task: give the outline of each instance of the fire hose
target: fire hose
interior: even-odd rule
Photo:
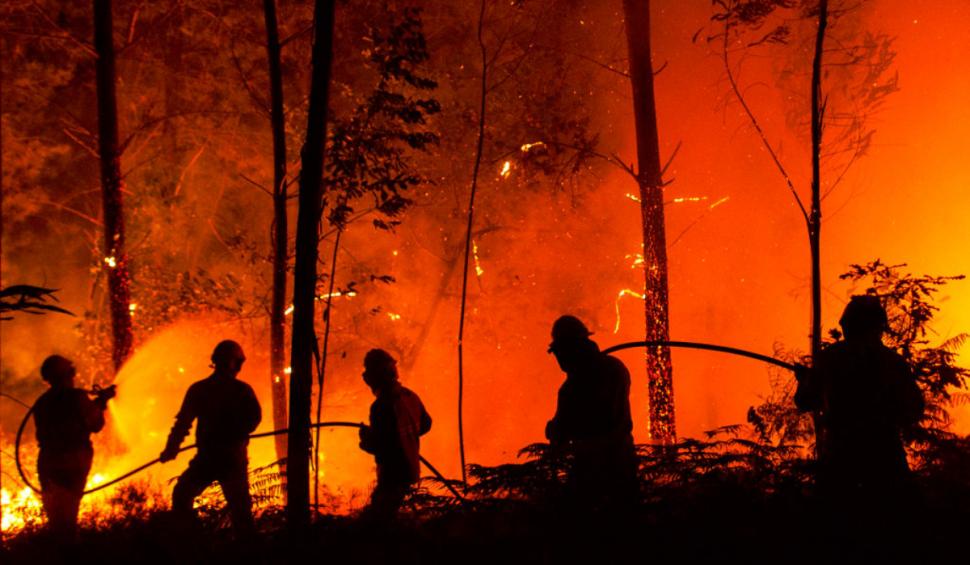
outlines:
[[[737,348],[696,342],[678,341],[642,341],[622,343],[605,349],[602,353],[607,354],[626,349],[642,347],[672,347],[705,350],[718,352],[750,358],[770,364],[795,372],[802,370],[804,366],[780,360],[773,357]]]
[[[15,460],[18,472],[25,485],[35,492],[42,493],[41,489],[34,485],[27,477],[21,463],[20,454],[20,446],[23,433],[35,406],[31,405],[28,409],[19,427],[15,441]],[[160,458],[156,458],[116,478],[84,491],[83,495],[92,494],[122,481],[160,462]],[[425,465],[458,500],[465,501],[464,497],[452,486],[451,482],[445,477],[425,458],[419,454],[420,462]],[[360,423],[341,421],[329,421],[311,424],[309,428],[337,427],[362,428],[366,426]],[[273,436],[288,433],[288,428],[248,435],[248,439],[254,439]],[[177,453],[183,452],[196,448],[196,443],[180,448]]]
[[[749,358],[774,365],[795,372],[801,369],[801,365],[790,363],[765,355],[732,347],[694,342],[676,341],[639,341],[619,344],[601,351],[606,354],[626,349],[644,347],[673,347],[715,351]],[[22,435],[28,421],[34,410],[34,406],[30,406],[21,423],[16,436],[15,445],[15,459],[18,472],[23,482],[35,492],[40,493],[41,489],[31,483],[23,470],[20,458],[20,446]],[[82,494],[90,494],[106,488],[126,479],[160,462],[158,457],[112,480],[87,490]],[[452,486],[451,482],[440,473],[427,459],[419,455],[421,461],[446,487],[458,499],[464,501],[464,497]],[[364,428],[364,424],[342,421],[312,423],[310,428],[337,427]],[[250,439],[273,436],[288,433],[288,428],[249,435]],[[192,444],[179,449],[178,453],[196,448],[196,444]]]

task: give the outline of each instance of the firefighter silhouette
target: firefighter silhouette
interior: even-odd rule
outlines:
[[[887,327],[887,314],[876,296],[853,296],[839,321],[845,338],[826,347],[819,355],[814,367],[801,374],[794,401],[800,410],[816,412],[822,439],[819,443],[817,483],[824,496],[840,508],[880,513],[891,512],[899,499],[909,487],[910,477],[902,436],[906,429],[917,424],[923,414],[924,401],[913,374],[903,357],[882,343],[882,337]]]
[[[105,423],[104,413],[108,400],[113,394],[113,387],[93,400],[89,398],[87,391],[74,387],[75,367],[71,361],[59,355],[51,355],[41,365],[41,376],[51,386],[37,401],[33,410],[37,440],[39,445],[38,470],[42,493],[41,497],[50,532],[63,539],[73,539],[77,534],[77,521],[80,503],[93,457],[93,450],[90,435],[101,430]]]
[[[554,354],[560,367],[567,375],[559,390],[555,415],[547,424],[545,434],[553,448],[564,450],[574,458],[569,480],[570,491],[576,502],[585,507],[628,505],[637,499],[636,461],[632,433],[632,421],[629,397],[631,381],[629,371],[618,358],[601,353],[597,344],[590,339],[591,333],[582,321],[572,315],[563,315],[552,326],[552,341],[547,352]]]
[[[213,482],[219,483],[228,506],[234,529],[241,535],[253,530],[253,520],[248,478],[248,437],[256,428],[261,420],[261,407],[250,385],[236,378],[245,360],[243,348],[236,341],[224,340],[216,346],[211,356],[213,372],[210,376],[191,385],[186,394],[160,458],[163,463],[174,459],[181,444],[190,431],[193,421],[197,419],[196,440],[198,451],[186,470],[178,479],[172,494],[172,513],[182,520],[194,519],[193,501]]]
[[[377,466],[377,482],[368,506],[364,512],[364,518],[382,522],[394,519],[404,499],[420,476],[420,437],[430,430],[432,422],[423,404],[417,394],[400,384],[396,362],[390,354],[381,349],[373,349],[365,355],[363,379],[376,397],[370,408],[369,425],[360,429],[360,447],[365,451],[374,455]]]

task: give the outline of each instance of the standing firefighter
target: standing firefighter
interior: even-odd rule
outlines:
[[[824,495],[834,503],[872,510],[893,502],[909,481],[909,471],[901,435],[907,428],[916,425],[923,413],[924,401],[910,368],[902,357],[882,343],[881,338],[887,327],[887,316],[877,296],[853,296],[840,319],[845,339],[829,346],[820,353],[814,367],[801,376],[794,400],[800,410],[816,412],[821,429],[818,453],[818,484]]]
[[[578,317],[564,315],[555,321],[552,330],[552,342],[547,351],[554,354],[561,369],[566,372],[566,379],[559,390],[556,413],[546,426],[546,436],[553,448],[562,449],[573,456],[573,467],[569,480],[571,492],[579,506],[592,507],[602,505],[614,508],[634,503],[637,494],[636,461],[632,433],[632,421],[629,397],[631,382],[629,371],[620,360],[600,352],[598,345],[588,337],[592,334]]]
[[[432,422],[419,397],[413,392],[399,383],[396,362],[390,354],[381,349],[372,349],[365,355],[363,380],[370,387],[376,398],[370,408],[370,425],[360,429],[360,447],[365,451],[374,455],[377,466],[377,482],[368,507],[365,511],[365,517],[380,522],[385,522],[394,518],[404,499],[420,475],[420,437],[430,430]]]
[[[195,498],[214,482],[218,481],[225,497],[236,534],[246,534],[254,529],[248,478],[248,435],[254,431],[261,420],[261,408],[253,390],[248,384],[236,379],[245,360],[241,346],[234,341],[224,340],[216,346],[211,356],[213,375],[189,386],[164,450],[159,458],[164,463],[175,458],[184,439],[190,431],[193,420],[198,419],[196,434],[198,453],[191,461],[188,468],[179,478],[173,491],[172,511],[175,516],[187,521],[194,518],[193,503]]]
[[[38,469],[42,493],[41,497],[51,533],[60,538],[70,540],[76,537],[79,506],[93,458],[93,450],[90,435],[101,430],[105,423],[104,412],[108,400],[113,394],[113,386],[92,401],[85,390],[74,388],[75,368],[71,360],[53,354],[42,363],[41,377],[51,386],[36,402],[33,411],[39,448]]]

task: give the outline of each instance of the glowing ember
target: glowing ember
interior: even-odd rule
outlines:
[[[511,161],[505,161],[499,175],[504,179],[506,179],[510,176],[511,170]]]
[[[129,310],[132,314],[133,313],[137,310],[138,306],[136,303],[130,303],[129,306]]]
[[[478,254],[478,249],[477,242],[473,241],[472,246],[476,275],[479,277],[483,276],[484,271],[481,266]]]
[[[697,202],[705,201],[709,199],[707,196],[696,196],[694,197],[679,197],[675,198],[670,202],[674,203]]]
[[[292,367],[287,366],[289,367],[284,368],[283,372],[288,375],[292,373]]]
[[[534,148],[539,147],[545,147],[545,143],[542,141],[536,141],[538,142],[524,144],[519,148],[523,152],[527,152]]]
[[[113,256],[108,256],[103,259],[103,260],[106,265],[110,268],[115,268],[117,265],[117,261],[115,257]]]
[[[636,195],[629,192],[625,194],[625,197],[635,202],[640,202],[640,198]]]
[[[646,296],[631,289],[622,289],[618,294],[615,303],[615,308],[616,318],[614,330],[614,334],[618,333],[621,321],[620,308],[620,300],[625,296],[633,296],[639,299],[644,300]],[[642,256],[640,256],[640,264],[642,264],[643,260]]]
[[[397,321],[401,319],[401,315],[399,314],[388,312],[387,314],[391,321]]]
[[[730,198],[729,196],[725,196],[715,202],[709,206],[709,210],[713,210],[716,207],[728,201]]]

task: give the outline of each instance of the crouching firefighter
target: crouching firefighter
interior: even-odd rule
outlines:
[[[253,531],[254,527],[248,477],[248,437],[261,422],[261,408],[252,387],[236,378],[246,358],[240,345],[236,341],[224,340],[216,346],[211,356],[213,371],[212,375],[191,385],[187,391],[164,449],[159,458],[163,463],[174,459],[194,420],[198,419],[196,433],[197,453],[174,487],[172,498],[172,513],[179,520],[190,523],[194,518],[193,501],[212,483],[218,481],[227,503],[234,529],[239,536]]]
[[[373,349],[365,355],[363,380],[371,389],[376,398],[370,408],[370,424],[360,429],[360,447],[365,451],[374,455],[377,467],[377,482],[369,503],[363,514],[365,520],[377,522],[387,522],[395,517],[404,499],[420,476],[420,437],[430,430],[432,421],[418,395],[399,384],[396,360],[383,349]]]
[[[104,413],[109,399],[114,396],[114,386],[96,392],[96,399],[90,399],[87,391],[74,387],[75,367],[71,361],[59,355],[51,355],[41,365],[41,376],[51,386],[37,401],[33,410],[39,452],[37,464],[42,493],[41,497],[50,533],[63,541],[72,541],[76,538],[79,507],[92,462],[93,450],[90,435],[103,429],[105,422]]]

